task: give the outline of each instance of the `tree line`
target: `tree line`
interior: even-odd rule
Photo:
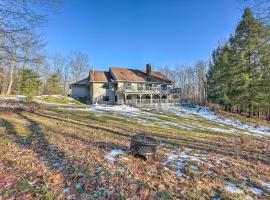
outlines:
[[[222,108],[227,111],[234,111],[241,114],[246,114],[250,117],[256,116],[270,120],[270,28],[260,20],[254,17],[251,9],[247,8],[244,12],[242,19],[237,26],[234,34],[222,45],[213,51],[212,58],[207,75],[207,96],[210,103],[218,104]]]
[[[29,96],[44,94],[67,94],[69,84],[82,78],[86,70],[89,66],[89,59],[87,55],[78,51],[72,51],[67,56],[57,53],[53,55],[47,55],[43,52],[45,45],[40,28],[46,24],[50,16],[54,14],[61,8],[63,1],[59,0],[0,0],[0,94],[10,95],[15,94],[23,94]]]
[[[206,89],[205,91],[206,85],[206,84],[207,62],[202,60],[198,60],[193,66],[191,65],[176,65],[174,69],[169,67],[170,66],[160,67],[158,70],[161,72],[171,80],[172,80],[177,88],[181,88],[181,97],[182,101],[185,101],[191,104],[195,104],[204,105],[206,102]]]

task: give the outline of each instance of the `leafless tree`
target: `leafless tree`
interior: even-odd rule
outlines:
[[[197,83],[198,102],[199,104],[203,104],[205,103],[206,95],[205,88],[206,90],[206,62],[201,60],[195,64],[195,68]]]
[[[58,75],[60,77],[61,85],[63,89],[63,94],[67,94],[68,92],[68,86],[70,83],[71,82],[70,77],[70,72],[69,65],[67,57],[62,55],[63,54],[57,53],[51,57],[51,61],[54,73]]]
[[[78,81],[83,78],[84,75],[89,66],[89,59],[87,55],[81,52],[77,51],[74,51],[70,53],[69,58],[68,66],[69,66],[73,81]]]
[[[0,57],[2,66],[0,70],[2,75],[1,80],[5,80],[7,87],[1,86],[1,92],[3,93],[4,89],[2,88],[6,88],[6,94],[10,94],[14,80],[14,74],[16,69],[21,65],[23,69],[28,66],[30,62],[38,62],[41,56],[37,54],[39,48],[40,50],[42,46],[41,38],[39,33],[38,28],[46,22],[50,13],[56,11],[62,0],[16,0],[0,0],[0,52],[1,56],[5,53],[5,57]],[[5,68],[8,68],[6,72],[5,73]]]
[[[160,71],[165,75],[175,82],[175,86],[181,88],[182,92],[182,99],[191,101],[194,104],[204,104],[206,99],[205,95],[206,69],[206,62],[205,62],[201,60],[194,65],[196,66],[185,65],[181,65],[177,64],[175,68],[171,68],[168,66],[163,67],[159,68],[159,72]]]

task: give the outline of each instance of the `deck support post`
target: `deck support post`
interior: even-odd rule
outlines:
[[[150,103],[152,106],[153,102],[153,94],[150,94]]]
[[[139,102],[141,106],[142,97],[142,94],[139,94]]]
[[[159,104],[161,105],[162,104],[161,99],[162,101],[161,97],[162,99],[162,94],[159,93],[158,96],[159,94]]]
[[[127,104],[126,100],[127,94],[125,92],[124,97],[124,104]]]

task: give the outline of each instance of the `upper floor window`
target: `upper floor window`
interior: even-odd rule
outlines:
[[[124,85],[127,86],[131,86],[131,83],[129,82],[124,82]]]
[[[109,89],[109,83],[104,83],[102,87],[104,89]]]

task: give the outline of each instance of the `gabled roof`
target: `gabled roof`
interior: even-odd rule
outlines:
[[[171,79],[170,81],[166,76],[165,77],[162,73],[154,71],[151,72],[151,76],[149,77],[145,70],[139,70],[124,68],[110,68],[111,75],[113,76],[114,80],[118,81],[143,82],[148,82],[167,83],[172,83]]]
[[[88,85],[89,83],[89,78],[85,78],[85,79],[80,80],[71,84],[71,86],[74,85]]]
[[[89,74],[90,82],[111,82],[112,78],[113,79],[110,73],[109,72],[101,71],[90,71]]]

